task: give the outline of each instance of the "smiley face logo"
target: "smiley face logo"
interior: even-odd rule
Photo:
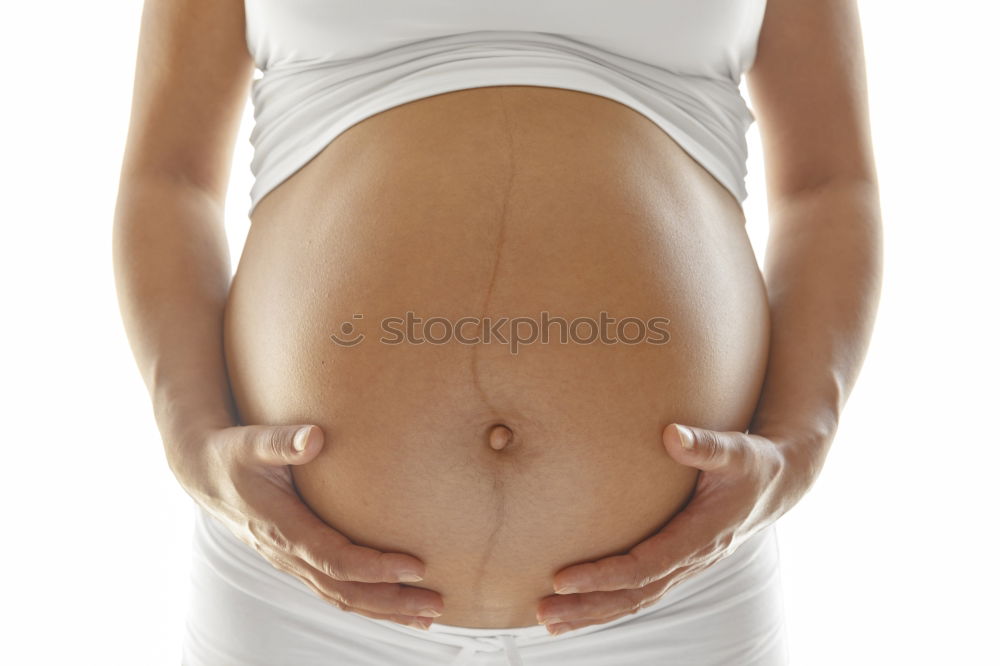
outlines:
[[[349,321],[344,321],[340,327],[340,335],[333,333],[329,336],[335,343],[342,346],[353,347],[363,341],[366,336],[362,333],[357,333],[354,324]],[[363,319],[363,314],[354,314],[352,319],[357,320]]]

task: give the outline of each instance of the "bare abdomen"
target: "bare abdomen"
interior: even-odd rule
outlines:
[[[746,429],[763,381],[769,330],[766,294],[736,200],[653,123],[618,102],[578,92],[540,87],[505,86],[458,91],[403,105],[358,123],[259,204],[235,279],[226,314],[226,356],[235,397],[244,423],[314,423],[324,428],[327,444],[319,458],[292,471],[300,493],[315,512],[358,544],[416,556],[428,565],[422,586],[442,593],[445,607],[439,623],[475,627],[533,626],[537,601],[552,593],[552,575],[567,565],[623,552],[661,528],[689,497],[697,471],[674,463],[661,447],[661,430],[673,421],[722,430]],[[498,449],[490,445],[489,430],[502,423],[513,436]],[[541,329],[547,315],[550,340],[531,339]]]

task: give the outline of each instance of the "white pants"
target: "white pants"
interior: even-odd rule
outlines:
[[[199,507],[195,512],[190,598],[182,655],[182,666],[419,666],[442,665],[511,666],[642,666],[682,664],[686,666],[785,666],[788,662],[777,540],[774,526],[759,532],[728,557],[667,591],[657,603],[608,623],[592,625],[551,637],[542,625],[508,629],[465,628],[432,623],[429,632],[344,611],[316,596],[306,585],[293,576],[274,567]]]

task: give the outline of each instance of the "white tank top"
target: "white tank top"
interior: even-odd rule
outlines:
[[[742,203],[746,197],[747,131],[755,119],[739,89],[742,76],[754,61],[766,0],[345,0],[245,0],[247,46],[261,75],[253,79],[251,91],[255,122],[250,138],[253,148],[250,214],[265,195],[307,163],[343,131],[366,118],[397,105],[449,91],[495,85],[531,85],[562,88],[608,97],[641,113],[665,131]]]

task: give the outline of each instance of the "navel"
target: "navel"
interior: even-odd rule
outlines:
[[[499,451],[505,449],[509,444],[513,438],[513,432],[507,426],[500,424],[493,425],[488,434],[488,439],[490,447],[494,450]]]

